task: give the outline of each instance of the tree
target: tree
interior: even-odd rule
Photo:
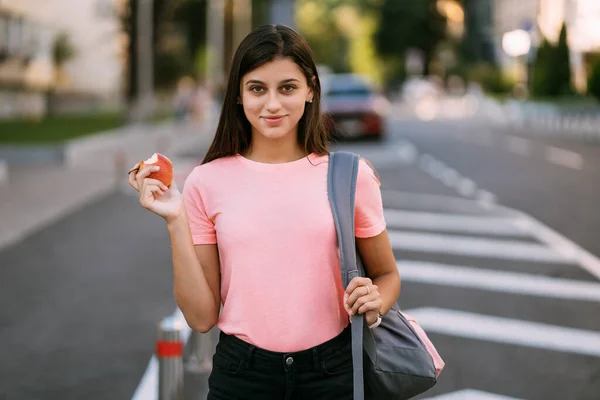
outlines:
[[[557,88],[558,94],[572,94],[571,78],[570,55],[567,40],[567,31],[566,24],[563,24],[560,34],[558,44],[555,51],[555,63],[552,69]]]
[[[553,54],[552,53],[554,49],[552,45],[545,37],[537,51],[535,61],[532,69],[531,86],[533,94],[537,96],[547,96],[552,95],[553,90],[551,69],[553,68],[552,63]]]
[[[70,60],[77,54],[68,34],[62,30],[54,39],[52,50],[52,57],[53,63],[56,69],[59,70]]]
[[[600,56],[598,56],[593,63],[592,66],[591,72],[588,78],[587,89],[589,95],[593,96],[600,101]]]
[[[553,45],[545,38],[537,52],[533,70],[532,85],[533,93],[538,96],[558,96],[572,93],[571,80],[571,73],[569,51],[567,40],[567,35],[566,26],[563,25],[557,45]]]
[[[437,10],[437,0],[383,0],[380,10],[380,19],[379,28],[375,34],[375,42],[378,53],[382,56],[392,58],[404,57],[404,53],[411,48],[419,49],[423,52],[425,64],[424,69],[425,74],[429,73],[428,64],[433,58],[437,45],[446,38],[446,18]]]
[[[182,26],[186,40],[188,51],[192,59],[197,59],[199,54],[203,49],[207,39],[206,30],[207,0],[188,0],[181,1],[180,5],[176,8],[174,16],[175,21]]]
[[[138,90],[136,77],[137,71],[137,22],[138,2],[141,0],[128,0],[121,18],[122,29],[129,37],[127,52],[127,99],[132,102],[135,98]],[[162,64],[169,64],[164,62],[164,54],[159,53],[157,44],[161,37],[161,33],[173,15],[174,8],[176,4],[176,0],[153,0],[153,44],[155,61],[159,66]],[[155,74],[155,80],[161,75]]]

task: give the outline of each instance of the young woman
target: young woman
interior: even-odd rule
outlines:
[[[360,160],[355,212],[357,245],[370,278],[354,278],[346,289],[342,287],[336,233],[327,194],[328,136],[320,117],[320,82],[310,49],[304,39],[292,29],[279,25],[268,25],[251,32],[241,43],[234,56],[216,136],[204,160],[187,178],[182,195],[173,183],[170,189],[147,177],[156,167],[148,167],[130,174],[129,183],[140,192],[141,205],[165,219],[171,239],[174,274],[174,296],[189,325],[197,331],[206,332],[217,325],[221,332],[209,381],[209,400],[353,399],[349,314],[363,314],[367,324],[375,330],[379,319],[395,303],[400,291],[400,280],[385,226],[379,181],[367,162]]]

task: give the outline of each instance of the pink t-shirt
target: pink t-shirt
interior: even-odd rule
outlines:
[[[342,302],[344,292],[341,281],[337,238],[327,192],[328,156],[311,155],[307,158],[281,164],[269,164],[252,161],[240,155],[221,158],[195,168],[186,181],[183,194],[194,244],[218,244],[220,260],[222,310],[218,324],[219,330],[270,351],[289,352],[303,350],[324,342],[336,336],[347,326],[349,319]],[[379,181],[365,161],[361,160],[359,167],[355,213],[356,237],[373,237],[384,231],[385,225]]]

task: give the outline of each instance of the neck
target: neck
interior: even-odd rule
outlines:
[[[253,132],[252,139],[252,144],[244,156],[251,160],[266,163],[284,163],[294,161],[304,157],[307,155],[302,148],[298,145],[296,135],[289,134],[279,139],[270,139]]]

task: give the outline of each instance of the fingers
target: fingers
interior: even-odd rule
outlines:
[[[140,163],[136,163],[134,167],[129,171],[128,176],[128,184],[136,190],[139,191],[139,188],[136,181],[136,175],[139,169],[139,167]]]
[[[348,286],[346,293],[344,305],[349,314],[353,315],[357,313],[363,314],[371,310],[379,311],[381,307],[381,297],[377,285],[372,284],[372,281],[368,278],[354,278]]]
[[[161,181],[156,179],[146,178],[143,182],[143,186],[148,185],[152,185],[157,186],[160,188],[165,192],[169,190],[169,187],[168,187],[161,182]]]
[[[140,194],[140,204],[146,208],[150,208],[153,203],[155,198],[164,194],[164,191],[158,185],[150,184],[146,184]]]
[[[356,277],[351,280],[346,289],[346,293],[350,295],[354,290],[360,286],[364,286],[371,285],[372,283],[371,279],[366,277]]]
[[[378,291],[372,291],[371,294],[358,297],[352,304],[349,299],[348,306],[352,314],[350,315],[359,314],[363,314],[367,311],[376,309],[379,310],[381,306],[381,299],[380,295]]]
[[[139,170],[135,176],[135,179],[139,188],[141,189],[142,187],[142,183],[151,173],[156,172],[160,170],[160,168],[161,167],[149,165],[151,166],[145,166],[140,170]]]

